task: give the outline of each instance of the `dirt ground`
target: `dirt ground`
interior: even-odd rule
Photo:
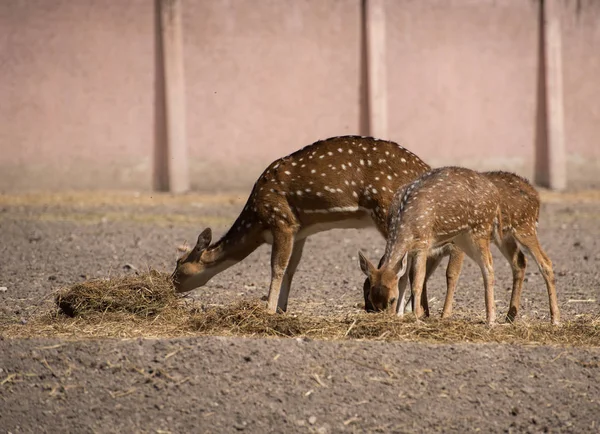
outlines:
[[[91,278],[119,276],[149,267],[171,272],[181,243],[193,243],[202,228],[212,226],[216,236],[222,234],[241,208],[246,196],[182,196],[96,193],[83,194],[0,196],[0,428],[0,432],[319,432],[598,432],[600,424],[600,348],[458,343],[438,345],[411,342],[325,341],[302,339],[267,339],[211,336],[158,339],[143,335],[134,339],[101,339],[77,335],[64,339],[41,336],[31,339],[8,339],[1,331],[26,322],[50,307],[54,289]],[[563,322],[582,318],[598,319],[600,294],[600,191],[544,194],[539,231],[542,244],[554,263]],[[362,277],[356,259],[360,248],[374,261],[382,254],[384,242],[374,230],[341,230],[319,234],[309,239],[292,288],[288,314],[358,312],[362,305]],[[265,245],[241,263],[215,277],[206,287],[195,291],[190,296],[206,306],[228,304],[240,298],[259,298],[266,295],[269,278],[269,248]],[[484,319],[483,283],[475,265],[467,259],[455,298],[456,314]],[[534,264],[530,260],[524,289],[520,321],[550,321],[545,285]],[[511,275],[509,266],[494,247],[498,327],[511,327],[502,323],[510,297]],[[431,312],[439,316],[445,292],[444,272],[439,269],[429,286]]]

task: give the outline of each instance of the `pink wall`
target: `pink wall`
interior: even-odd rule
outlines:
[[[539,6],[533,1],[388,0],[386,4],[388,20],[386,24],[387,33],[390,136],[411,148],[431,164],[462,164],[478,168],[501,167],[532,175],[534,154]]]
[[[161,135],[160,75],[157,62],[155,0],[0,0],[0,192],[41,189],[151,189],[154,184],[154,167]],[[319,139],[334,135],[366,133],[361,0],[183,0],[183,12],[187,123],[192,185],[197,190],[247,190],[269,161]],[[477,168],[508,168],[531,177],[534,164],[538,107],[539,1],[506,0],[387,0],[385,4],[389,95],[389,135],[435,165],[463,164]],[[562,10],[566,136],[571,185],[600,185],[597,174],[600,167],[600,2],[560,2]]]
[[[578,2],[560,2],[561,10],[562,39],[565,118],[565,131],[568,160],[568,177],[571,185],[585,184],[593,183],[596,187],[600,187],[600,121],[600,2],[587,0]]]
[[[288,0],[217,0],[185,3],[184,19],[186,84],[187,88],[188,127],[193,186],[198,189],[229,188],[251,185],[266,166],[273,160],[321,138],[359,132],[361,0]]]
[[[0,2],[0,147],[0,191],[31,189],[82,188],[149,188],[152,174],[154,79],[154,10],[152,1],[136,0],[117,2],[110,0],[13,0]]]

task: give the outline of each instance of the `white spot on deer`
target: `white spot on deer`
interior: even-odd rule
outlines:
[[[327,175],[325,173],[321,173],[321,176],[324,177]]]
[[[326,153],[328,154],[327,155],[331,156],[334,154],[330,151]]]
[[[320,159],[323,159],[324,157],[324,155],[319,156]]]
[[[300,190],[299,190],[295,193],[299,196],[303,195],[302,194],[302,191]]]
[[[344,181],[346,185],[349,185],[349,181],[347,180]]]
[[[348,153],[351,154],[353,153],[353,150],[352,149],[348,149]]]
[[[375,177],[375,180],[378,181],[381,179],[379,177]]]
[[[392,176],[391,175],[387,175],[387,178],[390,180],[392,180]]]
[[[287,171],[283,172],[287,175],[291,175],[291,172]]]
[[[315,169],[311,169],[311,173],[314,173],[312,174],[316,173],[316,170]]]
[[[351,181],[351,185],[354,186],[356,186],[356,182],[355,181]]]
[[[295,162],[290,163],[293,165],[291,166],[295,166],[298,164]]]
[[[306,188],[305,191],[305,192],[310,193],[311,191],[311,189],[310,188]]]
[[[370,165],[371,167],[372,163],[369,159],[367,162],[369,167]]]
[[[334,166],[331,167],[332,170],[336,170],[336,167]]]
[[[302,168],[306,167],[306,164],[302,164],[301,167]]]
[[[348,166],[351,167],[352,167],[352,163],[350,162],[348,162]]]
[[[358,198],[358,195],[356,191],[352,191],[354,192],[352,193],[355,198]]]
[[[377,194],[377,189],[373,188],[371,189],[373,190],[371,190],[373,194]]]
[[[323,193],[321,192],[316,192],[316,195],[319,197],[323,196]]]
[[[343,151],[343,149],[342,148],[338,148],[338,152],[342,153]]]
[[[407,160],[406,159],[402,157],[401,160],[401,162],[406,163]]]
[[[342,192],[344,191],[338,188],[335,190],[340,193],[344,193]]]
[[[386,186],[382,187],[382,191],[387,191],[386,187],[384,187]]]
[[[389,154],[389,151],[385,151],[385,155],[389,156],[390,152]]]
[[[343,170],[346,170],[346,166],[347,165],[343,164],[341,166]]]
[[[360,159],[360,164],[363,165],[364,165],[364,160],[362,159]]]

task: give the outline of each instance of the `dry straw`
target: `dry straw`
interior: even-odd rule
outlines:
[[[205,336],[210,335],[256,337],[303,337],[327,340],[358,339],[363,340],[412,341],[432,343],[491,343],[590,346],[600,346],[600,318],[582,317],[555,327],[545,322],[529,322],[519,321],[515,324],[499,324],[489,329],[481,318],[459,317],[446,320],[432,318],[417,322],[411,314],[401,318],[386,314],[351,313],[322,316],[289,313],[277,315],[267,313],[263,302],[256,300],[241,300],[225,306],[204,309],[197,304],[177,297],[167,276],[152,270],[139,275],[113,279],[90,280],[59,291],[55,297],[56,307],[52,310],[30,319],[26,325],[10,325],[2,334],[7,337],[59,337],[68,338]]]

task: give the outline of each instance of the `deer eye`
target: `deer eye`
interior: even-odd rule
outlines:
[[[391,298],[389,303],[392,304],[395,302],[396,302],[397,299],[394,297],[395,298]]]

